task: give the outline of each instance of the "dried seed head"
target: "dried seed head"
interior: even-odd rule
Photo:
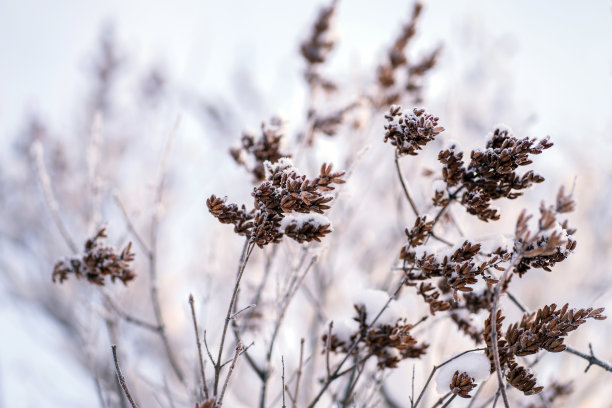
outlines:
[[[55,264],[52,277],[52,281],[62,283],[67,280],[70,274],[74,274],[77,279],[86,278],[89,282],[97,285],[104,286],[106,277],[110,277],[112,283],[119,279],[124,285],[134,279],[135,275],[130,265],[135,256],[131,251],[131,242],[118,254],[114,248],[106,246],[102,246],[100,240],[107,237],[106,232],[106,228],[101,228],[94,237],[87,240],[84,246],[85,250],[82,256],[67,259],[59,261]]]
[[[385,117],[388,122],[385,126],[385,131],[384,142],[389,141],[396,149],[398,155],[417,155],[417,151],[433,139],[445,129],[438,125],[439,118],[428,113],[423,109],[415,108],[411,111],[406,111],[400,106],[392,105],[389,112]]]
[[[465,372],[460,373],[457,369],[454,374],[451,381],[450,385],[450,389],[453,394],[459,396],[463,398],[472,398],[469,394],[476,386],[474,379]]]

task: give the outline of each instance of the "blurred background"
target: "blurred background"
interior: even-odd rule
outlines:
[[[46,167],[62,219],[78,247],[103,223],[108,221],[109,239],[119,247],[132,239],[115,197],[120,199],[137,228],[147,232],[166,142],[179,116],[180,123],[169,154],[159,238],[159,285],[169,333],[189,374],[195,373],[193,338],[187,299],[192,292],[201,308],[202,325],[214,333],[220,326],[242,242],[227,226],[218,225],[203,205],[209,194],[228,195],[231,202],[248,203],[252,186],[248,175],[234,163],[227,151],[239,142],[242,129],[255,128],[276,114],[284,119],[289,141],[298,140],[312,102],[299,49],[324,2],[180,1],[0,1],[0,407],[62,406],[71,407],[99,406],[93,374],[111,370],[111,332],[124,344],[127,371],[140,382],[140,397],[168,383],[152,352],[160,346],[150,334],[120,325],[108,330],[97,290],[79,282],[53,286],[50,279],[55,260],[70,254],[46,204],[35,157]],[[441,0],[426,2],[408,53],[415,60],[442,46],[436,65],[424,80],[421,105],[438,116],[446,130],[440,144],[457,139],[465,149],[479,146],[494,125],[505,122],[520,137],[551,137],[556,146],[538,157],[533,167],[548,180],[518,200],[500,205],[505,216],[493,226],[476,224],[458,207],[455,216],[476,235],[499,231],[511,234],[516,216],[523,207],[535,212],[541,199],[552,200],[560,184],[574,185],[579,208],[569,219],[578,228],[576,253],[551,273],[537,271],[515,283],[524,303],[534,309],[548,302],[567,302],[577,307],[604,306],[612,310],[611,284],[612,206],[608,205],[612,184],[612,9],[610,1],[521,1],[506,2]],[[333,223],[347,223],[319,273],[328,274],[327,289],[335,294],[328,310],[340,309],[355,287],[381,285],[403,241],[403,229],[413,222],[395,178],[391,147],[383,144],[383,114],[373,117],[357,111],[353,127],[344,127],[333,137],[322,136],[305,152],[294,153],[295,162],[311,175],[323,161],[332,161],[341,168],[356,168]],[[337,109],[371,89],[377,67],[411,13],[413,2],[339,1],[333,25],[336,44],[323,70],[343,90],[334,97],[320,96],[318,106]],[[543,384],[551,377],[577,381],[568,406],[602,406],[611,378],[596,367],[584,374],[585,361],[566,355],[547,357],[537,373]],[[612,334],[609,321],[589,323],[567,343],[585,352],[591,342],[598,357],[611,362],[612,354],[605,340]],[[423,167],[437,169],[434,152],[403,166],[418,202],[426,203],[431,188],[417,176]],[[146,292],[118,286],[107,288],[128,309],[152,317]],[[403,388],[413,366],[407,363],[388,378],[388,396],[401,406],[409,406]],[[279,347],[287,354],[296,353],[295,339],[305,330],[298,320],[288,317],[285,337]],[[421,369],[426,374],[433,363],[459,350],[442,343]],[[249,385],[232,395],[230,406],[249,406]],[[35,140],[43,147],[43,157],[31,153]],[[297,297],[294,316],[308,300]],[[282,250],[291,257],[299,247],[289,245]],[[144,257],[136,251],[138,266],[146,270]],[[177,397],[177,407],[191,404]]]

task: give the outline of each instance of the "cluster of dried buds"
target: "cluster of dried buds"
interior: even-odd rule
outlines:
[[[405,230],[408,242],[401,248],[400,259],[404,261],[404,265],[410,265],[410,269],[405,267],[406,279],[406,284],[410,286],[417,286],[417,292],[429,305],[432,316],[438,311],[457,310],[460,300],[457,292],[469,293],[474,291],[473,287],[478,281],[478,275],[487,285],[491,285],[497,281],[490,273],[490,269],[504,270],[499,265],[509,260],[510,255],[505,248],[498,247],[491,253],[484,253],[481,249],[481,244],[466,240],[460,245],[436,251],[422,247],[434,227],[434,221],[430,221],[425,217],[417,217],[413,227]],[[469,304],[473,309],[484,300],[478,296],[470,296],[470,302],[466,301],[463,307],[467,308]],[[436,288],[430,281],[440,278]],[[477,256],[483,259],[477,262]],[[461,328],[460,321],[456,320]],[[443,298],[443,294],[449,295]]]
[[[73,274],[78,279],[85,278],[91,283],[102,286],[105,284],[105,278],[109,276],[112,283],[119,279],[124,285],[136,277],[130,265],[135,256],[131,251],[131,242],[118,254],[115,248],[101,245],[100,240],[107,237],[105,228],[101,228],[93,238],[87,240],[84,246],[84,252],[82,256],[61,260],[55,264],[52,276],[53,282],[59,281],[61,283],[68,279],[69,275]]]
[[[526,138],[520,139],[514,137],[510,129],[499,126],[488,136],[485,150],[476,149],[471,152],[471,160],[466,169],[462,152],[454,145],[440,152],[438,158],[440,162],[444,165],[442,175],[448,191],[455,188],[451,195],[453,199],[461,192],[460,202],[469,213],[475,215],[483,221],[496,220],[500,217],[496,209],[490,207],[491,201],[504,197],[512,200],[523,194],[519,191],[529,188],[535,183],[541,183],[545,179],[531,170],[519,176],[516,171],[519,166],[524,166],[532,163],[529,155],[536,155],[552,146],[548,137],[539,140]],[[434,199],[434,204],[441,206],[448,205],[447,197],[438,194]]]
[[[400,361],[410,358],[419,358],[426,353],[427,344],[420,344],[409,332],[414,326],[407,323],[406,318],[398,316],[395,320],[386,318],[382,321],[374,321],[380,310],[368,310],[365,304],[354,304],[356,315],[353,319],[359,325],[350,333],[342,333],[338,331],[322,335],[322,340],[325,345],[325,352],[344,353],[350,353],[355,356],[359,356],[365,360],[373,356],[377,358],[380,369],[389,368],[396,368]]]
[[[474,378],[470,376],[467,372],[461,372],[461,373],[457,370],[453,375],[450,385],[451,393],[459,396],[463,398],[471,398],[470,392],[476,387],[476,383],[474,382]]]
[[[603,320],[607,318],[602,314],[605,308],[570,309],[567,303],[559,309],[555,303],[545,306],[534,313],[525,313],[520,321],[509,325],[506,331],[502,336],[502,322],[505,318],[501,312],[497,311],[496,324],[496,331],[501,334],[498,338],[498,345],[500,365],[503,372],[507,367],[506,379],[510,385],[528,395],[539,393],[544,387],[536,386],[537,380],[528,368],[520,366],[515,358],[534,354],[541,350],[552,352],[560,352],[565,350],[564,337],[585,323],[587,319]],[[487,354],[491,362],[491,372],[495,371],[492,338],[491,314],[485,322],[484,340],[488,348]]]
[[[573,236],[576,230],[568,226],[568,220],[558,221],[557,217],[561,214],[573,211],[575,204],[571,194],[566,195],[561,186],[554,206],[546,206],[543,202],[539,210],[538,231],[534,234],[530,233],[528,223],[531,217],[522,212],[517,223],[516,234],[517,242],[521,249],[521,257],[514,270],[520,277],[532,268],[539,268],[549,271],[558,262],[565,260],[576,248],[576,242]]]
[[[416,26],[423,7],[420,2],[415,2],[410,19],[402,28],[398,36],[391,47],[388,51],[384,62],[379,65],[377,72],[377,77],[378,85],[382,92],[382,97],[379,102],[380,106],[386,106],[400,102],[404,90],[413,96],[414,101],[418,103],[422,100],[422,94],[423,80],[425,76],[436,64],[441,48],[437,48],[416,63],[411,63],[407,56],[407,48],[416,31]],[[405,80],[401,83],[398,73],[399,69],[403,70]]]
[[[212,195],[207,201],[208,210],[222,223],[233,224],[236,233],[250,238],[251,242],[261,247],[271,243],[279,243],[284,234],[299,242],[319,241],[323,237],[331,232],[331,223],[323,214],[330,206],[333,196],[327,192],[334,190],[334,184],[344,183],[343,176],[345,172],[332,172],[332,165],[323,164],[319,176],[312,179],[300,174],[288,158],[283,158],[275,163],[265,162],[266,179],[254,188],[252,195],[254,199],[254,208],[248,212],[245,206],[239,207],[235,204],[226,204],[225,200]]]
[[[416,155],[419,150],[444,130],[443,126],[438,126],[438,122],[439,118],[427,113],[424,109],[414,108],[411,110],[405,110],[400,106],[396,105],[392,105],[389,111],[385,116],[386,120],[384,142],[389,141],[396,149],[398,156],[409,155]]]
[[[282,129],[283,124],[280,118],[272,117],[268,124],[262,122],[261,129],[261,135],[257,137],[249,132],[244,132],[241,139],[241,146],[230,149],[231,156],[240,165],[244,166],[253,176],[256,182],[262,182],[265,178],[265,169],[264,164],[267,160],[272,163],[276,162],[283,157],[292,157],[287,153],[281,152],[281,146],[283,138]]]
[[[333,0],[330,6],[322,8],[313,26],[311,34],[308,39],[303,42],[300,49],[303,57],[307,60],[309,64],[320,64],[324,62],[334,46],[335,42],[330,30],[332,18],[337,6],[337,1]]]

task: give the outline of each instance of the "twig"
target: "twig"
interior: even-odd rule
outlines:
[[[441,408],[443,408],[448,407],[450,403],[454,400],[454,397],[455,399],[457,395],[456,394],[452,396]]]
[[[267,352],[264,372],[265,374],[263,379],[260,397],[260,408],[264,408],[265,404],[267,388],[267,384],[270,374],[270,368],[269,368],[272,356],[274,345],[276,340],[285,316],[292,299],[302,285],[308,273],[318,258],[317,256],[313,256],[303,272],[295,280],[291,282],[283,300],[283,301],[279,315],[276,320],[274,329]]]
[[[253,340],[249,345],[245,347],[243,346],[239,355],[239,356],[246,355],[247,355],[247,350],[253,346],[255,344]],[[221,365],[222,368],[229,364],[233,361],[233,357],[223,363]],[[239,342],[242,344],[242,343],[240,340]]]
[[[415,407],[414,406],[414,397],[415,373],[415,364],[413,363],[412,367],[412,371],[411,390],[411,398],[410,396],[411,408]]]
[[[221,367],[221,361],[223,354],[223,349],[228,327],[231,320],[232,311],[237,297],[241,280],[247,263],[254,246],[254,243],[249,244],[249,238],[246,238],[240,260],[240,262],[232,295],[228,308],[223,327],[217,359],[215,365],[215,375],[213,393],[217,396]]]
[[[204,363],[201,340],[200,339],[196,316],[194,302],[193,294],[189,294],[189,302],[191,310],[195,334],[200,366],[200,372],[203,385],[204,395],[207,400],[209,397],[209,391],[207,385],[205,373]]]
[[[173,128],[168,137],[161,163],[159,173],[159,180],[157,185],[156,196],[153,213],[151,221],[150,238],[151,247],[149,253],[150,295],[154,313],[157,323],[160,328],[159,332],[166,354],[175,374],[182,384],[184,384],[184,376],[176,360],[166,333],[160,303],[157,282],[157,246],[158,230],[161,213],[162,202],[166,173],[171,147],[179,126],[181,117],[179,116]]]
[[[349,383],[350,385],[347,390],[343,404],[343,408],[348,408],[349,404],[352,399],[352,396],[355,388],[365,368],[364,366],[365,364],[365,360],[363,363],[358,366],[357,365],[356,371],[357,369],[357,376],[353,379],[351,383]]]
[[[297,404],[300,382],[302,374],[303,361],[304,345],[304,338],[302,338],[300,342],[300,352],[299,363],[296,377],[296,381],[295,390],[293,396],[293,403],[292,408],[297,408]]]
[[[36,165],[37,174],[43,193],[46,205],[50,212],[53,220],[63,239],[66,244],[73,253],[78,253],[78,247],[70,236],[66,227],[60,215],[59,206],[53,192],[50,178],[45,166],[43,157],[44,151],[42,144],[39,140],[33,142],[30,151]]]
[[[114,192],[113,197],[123,216],[125,222],[130,232],[134,237],[136,241],[143,251],[150,257],[151,250],[137,231],[130,218],[125,207],[119,197],[118,192]]]
[[[233,319],[235,319],[238,315],[247,310],[255,307],[257,305],[253,304],[249,304],[251,305],[248,305],[236,312],[232,314],[230,318]]]
[[[341,369],[358,345],[360,341],[364,339],[368,328],[373,326],[378,320],[390,303],[398,294],[405,283],[407,278],[403,277],[393,294],[387,301],[365,330],[363,330],[358,338],[354,340],[345,355],[332,374],[323,384],[321,388],[313,400],[308,406],[308,408],[313,408],[318,402],[333,381],[348,371],[341,373]]]
[[[282,381],[282,408],[286,408],[285,397],[285,387],[286,389],[285,382],[285,372],[284,357],[282,356],[281,355],[282,371],[281,377]],[[295,401],[294,399],[294,403],[295,405]]]
[[[326,339],[325,352],[325,359],[326,365],[327,379],[331,378],[330,359],[330,352],[331,340],[333,324],[333,321],[330,321],[328,329],[328,334]]]
[[[206,330],[204,330],[204,343],[208,356],[214,366],[215,362],[215,361],[209,348],[207,341]]]
[[[418,211],[414,202],[409,192],[401,171],[399,164],[399,157],[396,149],[395,154],[395,164],[398,176],[399,179],[405,195],[414,213],[417,218],[419,215],[419,211]]]
[[[138,407],[129,391],[127,384],[123,375],[120,369],[117,356],[117,346],[113,344],[112,347],[112,352],[116,370],[116,374],[122,388],[128,400],[133,408],[138,408]]]
[[[491,344],[494,361],[494,365],[498,382],[498,389],[501,394],[504,404],[506,408],[510,407],[505,387],[499,355],[498,340],[498,335],[496,326],[497,320],[497,310],[502,287],[506,281],[508,274],[520,259],[520,256],[515,256],[511,261],[507,268],[504,271],[494,289],[491,311],[491,320],[490,324],[491,330]]]
[[[437,400],[437,402],[430,408],[435,408],[443,403],[444,403],[445,399],[451,395],[451,391],[449,391]]]
[[[161,327],[156,325],[135,317],[129,314],[123,310],[119,308],[119,306],[115,304],[111,297],[106,293],[102,293],[107,303],[121,318],[130,323],[155,332],[159,333]]]
[[[590,356],[570,347],[566,347],[565,351],[583,358],[589,362],[589,363],[585,369],[585,374],[589,370],[591,366],[596,365],[606,370],[607,371],[612,372],[612,365],[597,358],[594,354],[593,349],[591,343],[589,343]]]
[[[467,350],[452,357],[440,364],[434,366],[426,382],[417,399],[414,404],[414,407],[417,408],[420,402],[423,397],[426,390],[434,375],[437,370],[450,362],[468,353],[478,351],[482,351],[487,349],[485,348],[476,348],[474,349]]]
[[[241,353],[242,349],[242,345],[239,341],[235,350],[234,358],[233,359],[224,383],[222,389],[220,396],[217,403],[216,402],[216,407],[221,407],[226,390],[230,379],[232,374],[235,369],[238,358]]]

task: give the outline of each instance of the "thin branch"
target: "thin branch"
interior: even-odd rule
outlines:
[[[255,344],[253,340],[249,345],[245,347],[243,346],[240,352],[239,356],[246,355],[247,355],[247,350],[253,346]],[[233,361],[233,356],[232,358],[228,360],[221,364],[221,366],[222,368],[229,364]],[[242,342],[240,341],[238,342],[242,344]]]
[[[451,391],[449,391],[437,400],[436,403],[430,408],[435,408],[442,404],[446,399],[447,398],[451,395]]]
[[[36,171],[43,193],[46,205],[50,212],[53,220],[63,239],[66,244],[73,253],[79,253],[78,248],[74,241],[71,237],[61,217],[58,204],[52,189],[50,177],[44,164],[44,157],[43,159],[44,150],[42,144],[39,140],[33,142],[30,151],[36,165]]]
[[[130,232],[134,237],[136,241],[143,251],[149,256],[150,256],[151,251],[147,244],[146,244],[141,236],[137,231],[130,218],[125,207],[119,197],[118,192],[114,192],[113,197],[123,216],[125,222]]]
[[[448,407],[450,403],[454,400],[454,397],[455,399],[457,395],[456,394],[452,396],[441,408],[443,408]]]
[[[138,407],[129,391],[127,384],[123,375],[120,369],[117,356],[117,346],[112,344],[112,352],[115,366],[116,370],[116,374],[122,388],[128,400],[133,408],[138,408]]]
[[[409,192],[408,188],[406,184],[399,165],[399,157],[396,149],[395,154],[395,164],[398,176],[399,179],[405,195],[414,213],[418,218],[419,214],[419,211],[418,211],[414,202]]]
[[[332,382],[348,371],[341,372],[342,367],[350,357],[352,353],[358,345],[360,341],[364,339],[368,328],[372,327],[378,320],[383,313],[387,308],[392,300],[397,297],[398,294],[405,283],[407,278],[403,277],[393,294],[389,298],[375,317],[365,330],[362,331],[359,337],[355,339],[347,351],[345,355],[332,374],[323,384],[321,388],[313,400],[308,406],[308,408],[313,408],[318,402]]]
[[[426,390],[434,375],[437,370],[450,362],[468,353],[478,351],[483,351],[487,348],[476,348],[474,349],[467,350],[452,357],[440,364],[434,366],[426,382],[417,399],[414,404],[414,407],[417,408],[420,402],[423,397]]]
[[[269,368],[272,356],[274,345],[278,336],[280,329],[289,306],[293,298],[303,283],[308,273],[318,258],[317,256],[313,256],[303,272],[291,282],[283,300],[280,312],[276,320],[275,325],[266,356],[264,375],[260,396],[260,408],[264,408],[265,404],[268,379],[270,375],[270,370]]]
[[[204,343],[208,356],[211,361],[213,365],[215,365],[215,361],[210,350],[208,345],[206,333],[207,333],[205,329],[204,331]]]
[[[282,382],[282,408],[286,408],[285,395],[285,388],[286,390],[285,381],[285,371],[284,358],[285,357],[281,356],[282,370],[281,378]],[[295,399],[294,401],[294,407],[295,405]]]
[[[247,263],[254,246],[254,243],[249,244],[249,238],[247,238],[244,245],[236,278],[231,299],[228,308],[223,327],[217,359],[215,365],[215,375],[213,393],[217,396],[221,367],[221,361],[223,354],[223,349],[228,327],[231,320],[232,311],[237,298],[238,293],[241,280]]]
[[[588,361],[589,363],[585,369],[585,374],[589,370],[591,366],[596,365],[606,370],[607,371],[612,372],[612,366],[608,363],[597,358],[594,354],[593,349],[591,344],[589,342],[590,356],[584,353],[570,347],[566,347],[565,351],[578,356]]]
[[[297,408],[297,402],[299,390],[300,382],[302,374],[303,363],[304,343],[304,338],[302,338],[300,342],[300,352],[299,363],[296,377],[296,381],[295,390],[293,396],[293,403],[292,408]]]
[[[232,314],[230,318],[233,320],[234,319],[240,314],[245,311],[249,309],[253,308],[257,305],[255,304],[251,304],[249,305],[248,305],[236,312]]]
[[[505,387],[499,355],[498,340],[498,336],[496,324],[497,322],[497,310],[502,287],[506,281],[508,275],[512,269],[520,259],[520,256],[516,256],[504,271],[494,289],[491,311],[491,320],[490,324],[491,330],[491,344],[494,361],[494,365],[498,382],[498,388],[501,394],[504,404],[506,408],[510,407]]]
[[[161,327],[138,318],[133,316],[129,314],[116,305],[112,299],[108,294],[103,292],[102,294],[110,308],[116,313],[125,321],[140,327],[150,330],[154,332],[159,333]]]
[[[349,404],[352,399],[352,396],[356,386],[365,368],[365,360],[362,364],[356,367],[357,372],[357,376],[353,379],[351,383],[349,383],[350,386],[348,387],[343,404],[343,408],[348,408]]]
[[[415,407],[414,406],[414,397],[415,373],[415,364],[413,363],[412,367],[412,371],[411,390],[411,398],[410,396],[411,408]]]
[[[238,358],[241,353],[242,349],[242,345],[239,341],[235,350],[234,358],[233,359],[224,383],[222,389],[219,399],[215,407],[221,407],[226,390],[232,374],[235,369]]]
[[[204,363],[201,340],[200,339],[196,316],[194,302],[193,294],[189,294],[189,301],[192,317],[196,339],[200,366],[200,372],[203,385],[204,395],[207,400],[209,397],[209,391],[207,385],[205,373]]]
[[[333,321],[330,321],[328,329],[328,334],[326,339],[325,352],[325,359],[326,365],[327,379],[331,378],[330,359],[330,351],[332,331],[333,325]]]

